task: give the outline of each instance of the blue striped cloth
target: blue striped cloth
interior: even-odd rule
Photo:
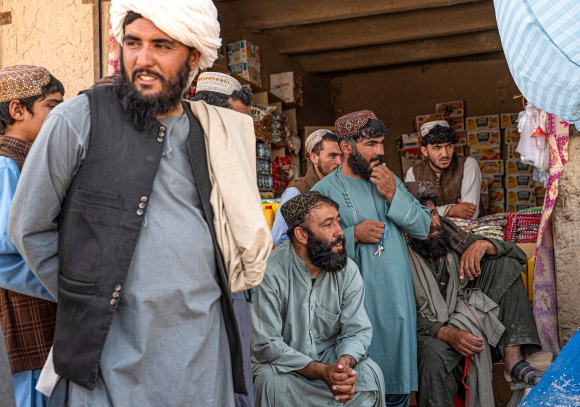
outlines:
[[[532,104],[580,127],[580,0],[494,0],[496,15],[502,43],[511,73],[520,91]]]

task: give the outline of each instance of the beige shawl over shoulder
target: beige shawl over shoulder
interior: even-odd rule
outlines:
[[[190,103],[192,111],[199,120],[205,135],[210,181],[212,185],[211,202],[214,213],[214,223],[217,239],[229,276],[230,288],[232,292],[239,292],[258,285],[262,281],[268,257],[273,245],[272,238],[262,210],[261,201],[257,185],[255,137],[252,117],[231,110],[212,106],[200,101]]]

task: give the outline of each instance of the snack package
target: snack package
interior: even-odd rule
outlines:
[[[504,129],[509,127],[516,126],[517,128],[517,123],[519,115],[519,113],[503,113],[500,115],[501,119],[501,128]]]
[[[423,156],[419,147],[409,148],[401,149],[400,151],[402,170],[404,180],[404,178],[408,169],[417,164],[421,163],[423,160]]]
[[[533,174],[534,166],[523,163],[519,158],[508,158],[505,165],[507,175],[520,175]]]
[[[416,147],[420,145],[421,132],[415,132],[413,133],[406,133],[401,135],[401,148]]]
[[[458,146],[466,146],[467,144],[467,132],[463,131],[455,131],[455,134],[458,136],[459,140],[455,145]]]
[[[453,130],[457,132],[461,131],[465,131],[465,129],[464,120],[462,116],[460,117],[453,117],[445,118],[449,125]]]
[[[481,171],[482,175],[489,176],[500,175],[500,176],[504,174],[504,164],[503,160],[494,160],[492,161],[478,161],[478,164]]]
[[[507,201],[508,205],[529,205],[534,206],[536,202],[536,197],[535,193],[536,193],[535,189],[529,188],[525,189],[508,189],[507,194]]]
[[[505,192],[504,188],[498,189],[493,188],[489,192],[490,202],[498,202],[504,204],[506,199]]]
[[[420,131],[421,126],[425,123],[433,121],[442,120],[444,120],[443,114],[435,113],[434,114],[420,115],[415,117],[414,121],[414,125],[415,131]]]
[[[521,135],[517,127],[509,127],[504,129],[504,142],[507,143],[518,143],[521,137]]]
[[[500,130],[487,130],[484,131],[467,132],[467,145],[469,146],[489,144],[501,144],[501,135]]]
[[[521,156],[519,152],[516,151],[517,147],[519,143],[515,143],[511,142],[513,143],[505,143],[506,157],[508,159],[520,159]]]
[[[535,188],[535,182],[532,178],[531,174],[524,175],[514,174],[506,176],[506,187],[509,189],[513,189],[522,188],[526,189],[531,188]]]
[[[470,156],[474,157],[477,161],[482,161],[501,160],[501,145],[476,145],[470,147]]]
[[[454,101],[452,102],[445,102],[436,104],[436,113],[442,114],[445,118],[456,117],[463,117],[465,112],[464,105],[464,101]]]
[[[504,213],[505,211],[505,206],[503,203],[499,202],[490,202],[489,208],[488,209],[488,213],[491,214],[497,214]]]
[[[485,116],[467,117],[466,122],[466,127],[467,131],[474,131],[494,129],[499,129],[499,115],[488,115],[490,116]]]
[[[455,146],[454,149],[454,153],[458,156],[463,156],[465,155],[464,148],[463,146]]]

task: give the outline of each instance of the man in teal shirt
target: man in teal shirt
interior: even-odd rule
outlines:
[[[431,217],[429,211],[407,192],[401,181],[381,162],[384,151],[383,144],[387,131],[384,125],[371,111],[366,110],[349,114],[338,119],[335,124],[340,146],[344,156],[343,165],[315,185],[314,189],[336,201],[340,206],[341,225],[344,231],[348,255],[359,267],[366,288],[365,308],[373,327],[373,339],[368,353],[377,362],[385,376],[386,398],[387,406],[408,406],[411,392],[417,390],[417,351],[415,303],[411,270],[407,254],[405,232],[418,239],[425,239],[429,232]]]
[[[372,335],[372,327],[363,306],[365,289],[356,265],[347,257],[337,204],[319,193],[311,191],[293,198],[282,206],[281,210],[288,227],[289,240],[277,248],[269,258],[266,273],[250,307],[252,322],[252,353],[255,363],[253,369],[256,406],[335,406],[345,402],[350,406],[384,406],[384,383],[380,368],[368,358],[367,351]]]

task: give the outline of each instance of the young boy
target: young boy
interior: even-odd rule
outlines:
[[[48,399],[35,390],[36,383],[53,342],[56,308],[55,301],[30,270],[7,235],[7,226],[10,207],[25,159],[40,130],[45,118],[52,109],[63,101],[64,86],[44,68],[35,66],[18,65],[0,69],[0,320],[12,370],[17,407],[44,407],[47,403]]]

